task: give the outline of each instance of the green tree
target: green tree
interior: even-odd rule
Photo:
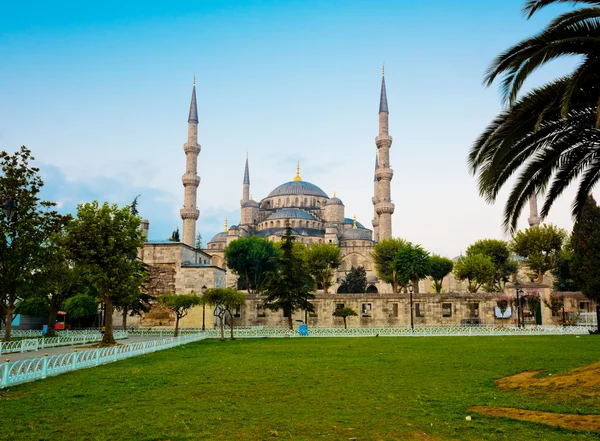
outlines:
[[[105,331],[102,344],[115,344],[112,319],[113,313],[113,305],[118,303],[126,293],[124,288],[129,286],[131,279],[139,271],[139,262],[136,257],[138,249],[144,245],[144,239],[140,224],[140,218],[131,214],[130,207],[126,206],[122,208],[105,203],[101,206],[96,202],[79,205],[77,218],[71,221],[67,226],[66,246],[72,258],[87,269],[92,283],[98,292],[100,300],[105,303]]]
[[[575,281],[581,288],[582,294],[600,304],[600,208],[590,194],[585,204],[581,216],[574,225],[571,237],[571,245],[573,249],[573,257],[571,267],[572,274]]]
[[[170,310],[175,314],[176,320],[174,333],[174,337],[177,337],[179,332],[179,321],[188,314],[189,310],[195,306],[200,305],[201,297],[192,292],[191,294],[166,294],[158,297],[157,300],[162,306]]]
[[[30,297],[22,301],[17,304],[14,313],[24,315],[41,317],[42,316],[48,316],[49,312],[49,307],[47,303],[44,298],[38,297]]]
[[[486,289],[489,291],[503,291],[505,283],[509,281],[510,277],[517,272],[517,264],[510,256],[509,244],[505,241],[494,239],[484,239],[475,242],[467,248],[466,255],[481,254],[489,257],[495,267],[496,271],[492,283]]]
[[[354,316],[358,316],[357,312],[355,310],[350,307],[343,307],[345,308],[337,309],[331,314],[335,317],[341,317],[343,318],[344,328],[347,329],[347,317]]]
[[[433,280],[436,293],[442,293],[442,283],[444,278],[450,273],[451,273],[454,265],[451,259],[446,258],[438,255],[432,255],[429,259],[429,274]]]
[[[294,238],[291,233],[291,228],[289,223],[286,228],[286,232],[281,245],[282,253],[276,260],[276,268],[268,273],[264,285],[264,293],[267,297],[264,306],[274,311],[283,310],[284,314],[288,319],[289,330],[293,330],[293,325],[292,314],[299,309],[303,309],[309,312],[314,311],[314,307],[310,301],[316,297],[310,292],[313,288],[314,282],[308,271],[302,258],[296,255],[293,251]]]
[[[352,267],[348,272],[347,270],[345,279],[340,286],[338,290],[339,293],[351,293],[356,294],[361,293],[365,293],[367,288],[367,280],[366,271],[364,267],[361,266],[357,267]]]
[[[580,291],[578,284],[574,281],[574,277],[571,269],[573,265],[573,251],[570,239],[569,237],[565,242],[561,251],[557,254],[556,265],[551,271],[553,276],[553,287],[554,291],[569,292]]]
[[[323,243],[321,244],[314,244],[306,250],[305,257],[309,272],[314,278],[317,284],[321,285],[325,294],[327,294],[336,271],[341,264],[341,254],[340,250],[337,246],[330,244]]]
[[[79,324],[78,328],[81,327],[81,320],[96,316],[98,313],[98,304],[96,298],[86,293],[80,293],[65,300],[63,306],[63,310],[67,313],[67,317],[77,320]]]
[[[429,275],[430,264],[429,263],[429,253],[423,249],[420,245],[415,245],[409,242],[405,246],[400,248],[396,254],[393,263],[393,269],[397,274],[399,282],[403,285],[408,285],[409,282],[412,282],[417,293],[418,291],[418,281],[423,279]]]
[[[503,186],[508,182],[514,183],[504,208],[504,226],[514,233],[521,212],[532,194],[545,194],[545,199],[540,215],[546,217],[553,203],[573,181],[580,181],[572,207],[574,217],[579,217],[586,198],[599,176],[600,168],[597,159],[600,136],[599,85],[597,80],[600,72],[599,56],[595,46],[600,32],[600,8],[595,0],[573,0],[568,3],[590,6],[568,11],[552,20],[541,32],[518,43],[500,54],[488,69],[485,80],[488,86],[500,77],[504,100],[507,106],[488,126],[473,145],[469,155],[470,172],[477,175],[480,193],[489,202],[494,202]],[[526,93],[521,93],[522,86],[534,71],[552,61],[576,55],[582,60],[573,71]],[[567,2],[564,0],[528,0],[523,10],[528,18],[549,5]],[[517,178],[508,180],[517,173]]]
[[[268,272],[273,270],[276,264],[276,258],[279,254],[273,242],[266,239],[255,236],[251,236],[237,239],[228,244],[225,250],[225,258],[229,269],[241,279],[242,285],[247,287],[249,294],[259,294],[262,290],[262,286],[265,281]]]
[[[196,236],[195,243],[195,248],[200,249],[202,248],[203,242],[202,236],[200,232],[198,232]]]
[[[23,146],[20,150],[11,155],[6,152],[0,152],[0,206],[10,199],[18,205],[18,214],[9,220],[0,212],[0,307],[1,319],[4,326],[4,341],[11,341],[11,326],[15,308],[17,303],[36,294],[34,289],[39,269],[43,262],[43,249],[50,236],[61,229],[68,219],[53,210],[54,203],[40,200],[39,194],[44,182],[39,175],[39,169],[30,164],[34,160],[29,149]]]
[[[382,240],[376,244],[372,253],[372,257],[375,264],[375,268],[379,278],[383,281],[392,285],[392,291],[397,294],[399,285],[398,275],[394,266],[395,257],[398,250],[404,247],[407,242],[398,238],[391,238]]]
[[[132,202],[130,206],[130,210],[132,215],[137,216],[139,216],[138,206],[139,204],[138,200],[141,195],[137,195]]]
[[[133,259],[130,263],[131,269],[128,276],[119,287],[118,301],[115,302],[114,306],[122,315],[122,327],[125,331],[127,327],[127,316],[131,317],[145,313],[150,311],[152,302],[157,299],[146,292],[146,284],[149,274],[147,265],[137,259]]]
[[[510,246],[513,252],[527,259],[523,262],[531,271],[537,275],[537,281],[541,283],[546,272],[556,267],[557,256],[561,252],[566,236],[566,232],[558,227],[551,225],[541,225],[541,226],[518,231],[516,235],[514,236]]]
[[[221,336],[221,340],[225,340],[224,333],[225,316],[229,315],[230,319],[230,325],[231,339],[234,340],[234,312],[238,307],[242,307],[246,305],[245,297],[244,293],[234,289],[224,288],[212,288],[207,290],[203,297],[204,301],[207,304],[216,308],[214,313],[219,319]]]
[[[490,283],[496,272],[495,267],[490,258],[481,254],[475,254],[468,256],[460,256],[454,265],[454,274],[457,280],[467,280],[468,286],[467,288],[470,293],[476,293],[482,285]]]
[[[180,237],[179,227],[175,227],[177,228],[172,232],[172,235],[166,240],[173,242],[177,242],[177,243],[181,242]]]

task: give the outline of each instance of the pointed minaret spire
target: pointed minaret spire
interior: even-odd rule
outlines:
[[[244,174],[243,181],[243,192],[242,199],[240,202],[241,205],[250,200],[250,183],[249,172],[248,153],[246,153],[246,158]]]
[[[392,237],[392,215],[395,211],[395,207],[391,200],[391,182],[393,175],[393,171],[390,167],[390,150],[392,143],[392,138],[389,134],[389,115],[385,83],[385,78],[382,74],[382,82],[379,113],[379,133],[376,139],[376,144],[378,151],[378,158],[377,169],[375,173],[377,181],[377,188],[375,210],[378,221],[378,228],[376,240],[380,241]]]
[[[199,217],[199,211],[196,206],[197,202],[197,189],[200,182],[200,178],[197,174],[197,161],[201,148],[197,141],[198,139],[198,121],[195,84],[195,77],[194,82],[188,122],[188,137],[187,141],[184,145],[184,150],[186,157],[186,168],[182,180],[184,188],[184,204],[180,212],[181,217],[183,221],[183,242],[191,247],[195,247],[196,235],[196,222]]]
[[[530,209],[530,217],[528,218],[528,222],[530,227],[536,227],[540,225],[541,220],[538,214],[537,202],[537,198],[535,193],[531,193],[529,201]]]
[[[381,90],[380,99],[379,112],[388,112],[388,108],[387,97],[385,82],[384,69],[384,67],[382,67],[382,79]]]

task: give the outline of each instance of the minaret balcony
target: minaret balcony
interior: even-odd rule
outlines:
[[[384,146],[389,147],[391,146],[392,142],[392,137],[389,135],[378,135],[375,139],[377,147],[380,148]]]
[[[372,196],[372,201],[373,205],[376,205],[379,201],[378,197],[374,196],[373,198]]]
[[[182,182],[184,186],[193,186],[198,187],[200,183],[201,179],[200,177],[194,174],[188,173],[187,173],[182,176]]]
[[[188,143],[184,144],[184,150],[185,154],[192,153],[197,155],[199,154],[201,149],[199,144],[191,144]]]
[[[379,181],[384,180],[391,181],[391,180],[393,176],[393,171],[391,168],[387,167],[383,168],[379,167],[375,173],[376,179]]]
[[[200,212],[196,209],[185,207],[180,210],[180,215],[183,220],[190,219],[197,220],[199,217]]]
[[[395,210],[395,206],[393,203],[389,202],[379,202],[376,207],[375,210],[378,215],[387,214],[393,214]]]

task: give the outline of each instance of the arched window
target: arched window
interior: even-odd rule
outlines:
[[[295,206],[298,206],[299,204],[299,200],[297,196],[295,199]]]
[[[308,203],[308,199],[306,198],[304,198],[304,205],[306,206]]]
[[[273,228],[274,224],[273,226],[273,221],[270,222],[270,227]]]
[[[291,222],[291,226],[294,227],[295,227],[295,221],[292,220]]]
[[[290,202],[289,198],[290,197],[286,198],[286,206],[289,206]]]
[[[278,221],[280,220],[276,221],[276,227],[279,228],[280,226],[280,221]]]

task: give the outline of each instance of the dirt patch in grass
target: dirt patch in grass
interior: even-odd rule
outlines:
[[[600,362],[578,368],[559,375],[550,375],[542,377],[537,377],[541,371],[527,371],[511,376],[496,380],[496,383],[500,388],[510,390],[519,389],[521,390],[542,389],[546,392],[551,393],[583,394],[589,396],[596,396],[600,395]]]
[[[484,415],[511,418],[516,420],[533,422],[545,424],[550,426],[559,427],[571,430],[589,431],[600,432],[600,415],[586,415],[564,414],[509,408],[486,406],[474,406],[469,409]]]

